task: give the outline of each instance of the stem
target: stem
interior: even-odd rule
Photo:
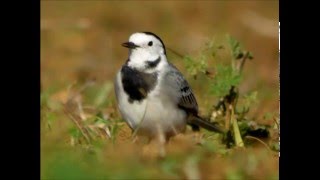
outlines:
[[[246,52],[243,58],[242,58],[238,64],[237,68],[235,69],[237,69],[239,74],[241,74],[242,73],[243,67],[247,58],[249,57],[249,52]]]
[[[226,117],[225,121],[226,119],[225,124],[225,128],[228,132],[230,128],[230,122],[232,121],[230,113],[230,111],[226,111]]]
[[[233,106],[230,105],[231,115],[231,122],[233,126],[234,135],[236,144],[236,146],[240,147],[244,147],[244,145],[240,132],[237,122],[237,120],[238,119],[234,118],[234,113]]]

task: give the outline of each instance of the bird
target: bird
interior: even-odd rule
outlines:
[[[187,125],[191,126],[193,131],[199,131],[201,127],[214,132],[224,133],[224,130],[215,124],[199,116],[198,111],[198,104],[193,92],[186,79],[180,71],[173,64],[168,61],[165,45],[159,36],[151,32],[136,32],[130,35],[128,42],[122,43],[122,46],[129,49],[127,60],[117,72],[114,81],[114,88],[119,111],[122,117],[134,133],[151,139],[161,137],[167,141],[172,137],[186,131]]]

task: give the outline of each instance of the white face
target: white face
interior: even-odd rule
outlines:
[[[156,61],[160,56],[161,60],[158,66],[164,65],[163,64],[163,62],[167,62],[164,48],[162,44],[155,36],[143,33],[135,33],[130,36],[129,41],[130,43],[134,43],[134,45],[139,46],[134,48],[130,48],[129,59],[128,65],[132,67],[142,71],[146,69],[148,69],[147,63]]]

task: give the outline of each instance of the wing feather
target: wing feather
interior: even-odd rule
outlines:
[[[170,65],[170,69],[166,74],[164,77],[167,84],[172,89],[175,94],[173,95],[178,96],[178,98],[177,105],[182,109],[186,110],[188,113],[197,114],[198,110],[198,105],[195,97],[187,81],[175,66],[171,64],[168,65]]]

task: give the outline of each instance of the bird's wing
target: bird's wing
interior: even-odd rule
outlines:
[[[217,132],[224,133],[225,131],[217,125],[209,121],[198,116],[198,105],[195,97],[188,83],[183,76],[175,66],[171,64],[169,64],[170,66],[169,70],[165,73],[164,80],[165,86],[168,92],[169,96],[172,99],[176,100],[178,107],[186,111],[189,116],[188,117],[187,121],[189,125],[191,125],[193,130],[197,131],[199,130],[199,126],[204,128],[208,130]]]
[[[173,98],[177,99],[177,105],[182,109],[183,109],[189,113],[196,114],[198,113],[198,105],[195,97],[188,83],[184,77],[174,65],[170,64],[169,65],[170,67],[167,73],[165,74],[164,79],[167,86],[165,87],[169,87],[169,88],[174,97]]]

